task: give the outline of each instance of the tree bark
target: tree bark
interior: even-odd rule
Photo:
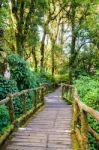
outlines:
[[[38,65],[37,61],[36,52],[35,51],[35,47],[33,47],[32,50],[32,54],[34,59],[35,67],[35,72],[37,72],[37,63]]]
[[[54,54],[54,47],[55,43],[56,42],[52,41],[52,47],[51,51],[52,63],[52,69],[51,73],[52,71],[52,76],[54,76],[55,69],[55,65]]]
[[[23,30],[24,20],[24,4],[25,6],[24,0],[21,0],[20,4],[19,13],[20,11],[19,18],[17,21],[17,28],[18,32],[16,34],[16,39],[17,49],[17,53],[21,56],[23,57],[24,53],[24,40],[25,38],[23,34]]]
[[[4,49],[4,42],[5,44],[4,39],[4,31],[1,27],[0,29],[0,73],[3,77],[5,72],[5,71],[7,67],[6,55],[6,51]]]
[[[61,39],[60,43],[61,47],[61,54],[63,52],[64,40],[64,24],[62,22],[61,27]]]
[[[16,33],[16,40],[17,52],[19,55],[23,57],[24,55],[24,42],[23,35],[20,33]]]
[[[71,85],[73,81],[74,68],[75,58],[75,48],[76,40],[75,27],[75,9],[74,5],[75,7],[74,2],[72,2],[72,10],[71,23],[71,30],[72,34],[71,47],[70,55],[69,64],[69,81]]]
[[[42,74],[44,67],[44,53],[45,43],[46,33],[45,28],[43,34],[43,35],[41,43],[40,51],[41,55],[40,66],[40,71]]]
[[[26,1],[22,0],[19,2],[18,3],[14,0],[10,0],[11,4],[11,7],[12,13],[16,21],[16,34],[15,32],[16,38],[16,46],[17,52],[20,56],[24,57],[25,45],[24,46],[26,39],[29,29],[29,26],[31,22],[31,18],[33,13],[34,13],[35,9],[34,8],[35,4],[35,0],[31,1],[33,0],[30,0],[29,9],[27,16],[26,15],[24,11],[25,9],[25,2]]]

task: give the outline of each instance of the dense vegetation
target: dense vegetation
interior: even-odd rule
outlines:
[[[78,90],[81,100],[91,107],[99,111],[99,58],[99,0],[58,0],[20,0],[0,0],[0,100],[4,99],[7,95],[26,89],[37,87],[44,83],[50,84],[54,82],[61,82],[65,81],[70,84],[74,83]],[[0,134],[4,132],[6,126],[9,126],[9,118],[6,106],[0,106]],[[19,97],[19,100],[14,99],[14,106],[16,109],[16,117],[19,117],[22,112],[21,103],[23,98]],[[89,121],[95,130],[99,133],[99,128],[97,123],[89,116]],[[28,109],[30,108],[31,104],[31,99],[34,95],[30,93],[27,97]],[[96,143],[92,145],[92,149],[97,149],[94,145],[98,146]],[[95,140],[89,137],[92,143]]]
[[[82,101],[89,106],[96,110],[99,110],[99,77],[97,76],[91,76],[93,77],[87,76],[80,76],[79,79],[76,80],[75,83],[76,88],[77,86],[78,92]],[[99,133],[99,122],[98,122],[89,115],[88,117],[88,121],[91,127],[98,133]],[[89,135],[90,143],[90,150],[98,150],[99,146],[99,143],[94,140],[91,136],[92,135]]]
[[[77,88],[82,101],[86,103],[86,104],[94,109],[99,110],[99,93],[98,95],[99,91],[99,80],[98,76],[91,76],[93,77],[87,76],[80,76],[76,81],[75,79],[75,84]]]
[[[11,54],[10,56],[9,54],[7,58],[9,63],[11,73],[11,77],[10,79],[6,79],[2,76],[0,76],[0,100],[4,99],[5,98],[12,93],[14,93],[22,90],[27,89],[38,87],[40,86],[40,84],[46,83],[50,85],[54,80],[50,75],[43,73],[42,74],[38,73],[35,72],[31,70],[29,66],[24,59],[20,57],[21,56],[15,54]],[[0,106],[0,133],[3,133],[4,129],[8,127],[9,123],[9,117],[7,109],[7,107],[3,105],[4,106]],[[13,102],[15,107],[15,113],[16,117],[19,117],[23,110],[22,109],[22,98],[20,97],[16,98],[15,98]],[[27,110],[29,110],[30,109],[33,102],[31,99],[33,99],[33,94],[31,93],[30,92],[28,96],[27,94]]]

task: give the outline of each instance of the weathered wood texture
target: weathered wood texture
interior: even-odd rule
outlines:
[[[99,134],[94,131],[88,124],[88,117],[87,117],[89,113],[95,120],[99,121],[99,111],[97,111],[88,106],[82,102],[81,102],[77,92],[77,90],[74,86],[65,84],[62,84],[62,93],[63,97],[70,101],[73,105],[73,114],[72,125],[72,129],[75,133],[75,134],[77,137],[78,142],[81,150],[88,150],[89,148],[88,133],[92,134],[93,137],[98,141],[99,141]]]
[[[18,131],[13,133],[13,138],[7,142],[7,143],[3,149],[4,150],[72,150],[71,138],[70,133],[70,128],[71,120],[72,116],[71,107],[70,105],[66,104],[62,101],[60,88],[54,92],[45,97],[45,109],[35,116],[35,119],[34,117],[32,118],[31,119],[27,126],[23,128],[19,128]]]

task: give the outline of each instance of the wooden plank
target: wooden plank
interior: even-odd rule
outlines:
[[[72,149],[71,144],[56,144],[48,143],[48,148],[63,148],[67,150],[69,149],[67,148],[71,149],[70,148]]]
[[[8,145],[7,150],[46,150],[46,148],[44,147],[34,147],[22,146],[9,146]]]
[[[65,149],[67,148],[57,148],[53,147],[55,148],[48,148],[45,150],[71,150],[71,148]]]
[[[19,141],[21,142],[10,142],[10,145],[18,146],[22,146],[35,147],[46,147],[46,141],[45,143],[33,142],[27,142],[29,141],[25,142]]]

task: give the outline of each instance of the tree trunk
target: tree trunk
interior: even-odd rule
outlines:
[[[33,49],[32,47],[32,54],[34,59],[35,67],[35,72],[37,72],[37,59],[35,50],[35,46]]]
[[[61,27],[61,39],[60,43],[61,47],[61,54],[63,52],[64,40],[64,24],[62,22]]]
[[[54,54],[54,43],[55,45],[54,41],[52,41],[52,45],[51,54],[52,64],[52,68],[51,73],[52,71],[52,76],[54,76],[55,69],[55,65]]]
[[[75,29],[75,9],[74,5],[75,7],[74,2],[72,2],[72,11],[71,24],[72,32],[71,30],[72,34],[71,47],[70,57],[69,62],[69,81],[71,85],[73,82],[74,70],[76,69],[74,68],[75,64],[74,66],[75,60],[75,55],[76,57],[75,52],[76,54],[75,49],[76,38]]]
[[[24,57],[25,45],[24,46],[26,39],[26,37],[28,33],[29,27],[30,21],[31,23],[31,18],[33,11],[34,13],[34,8],[33,10],[35,3],[36,2],[31,0],[30,2],[29,11],[26,17],[25,14],[25,4],[24,0],[22,0],[18,3],[15,1],[11,0],[11,7],[12,13],[16,21],[16,46],[17,52],[20,56]]]
[[[16,33],[16,42],[17,52],[19,55],[23,57],[24,55],[24,42],[23,35],[20,33]]]
[[[4,49],[4,31],[1,27],[0,30],[0,73],[3,77],[5,72],[5,71],[7,67],[6,54],[5,50]]]
[[[20,8],[19,19],[17,19],[17,31],[19,32],[16,33],[16,37],[17,51],[19,55],[23,57],[24,55],[24,42],[26,37],[24,36],[23,32],[24,18],[24,4],[25,6],[24,0],[21,0],[20,4]]]
[[[0,51],[4,51],[4,45],[3,47],[4,43],[4,32],[2,28],[0,28]]]
[[[46,31],[44,29],[44,31],[41,43],[40,51],[41,55],[40,66],[40,71],[42,74],[44,67],[44,54],[45,42],[46,35]]]

